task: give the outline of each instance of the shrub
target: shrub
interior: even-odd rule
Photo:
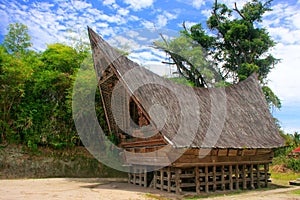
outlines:
[[[292,158],[290,159],[289,159],[287,163],[287,167],[295,171],[296,172],[300,172],[300,160]]]

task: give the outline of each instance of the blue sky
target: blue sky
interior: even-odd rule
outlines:
[[[67,36],[77,37],[85,38],[87,25],[91,27],[100,34],[112,44],[117,44],[129,48],[128,51],[135,49],[131,54],[131,58],[148,68],[161,75],[170,73],[173,69],[164,66],[159,62],[165,57],[161,53],[154,50],[150,50],[149,43],[158,37],[161,32],[173,35],[182,29],[181,23],[185,21],[188,26],[197,23],[205,23],[214,0],[125,0],[121,1],[117,0],[87,0],[83,1],[73,0],[54,0],[50,1],[40,0],[19,0],[15,1],[7,0],[0,0],[0,41],[2,42],[4,36],[7,32],[8,23],[21,22],[29,27],[29,32],[32,38],[33,48],[37,50],[42,50],[46,48],[47,44],[58,42],[63,42],[68,43]],[[269,85],[282,101],[283,107],[279,110],[273,110],[273,115],[280,120],[282,128],[287,132],[300,131],[300,11],[300,0],[274,0],[272,4],[273,11],[269,12],[264,16],[263,24],[277,43],[276,47],[271,51],[276,57],[282,59],[269,76]],[[232,7],[236,1],[239,8],[243,6],[245,0],[218,0]]]

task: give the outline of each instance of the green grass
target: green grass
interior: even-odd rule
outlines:
[[[149,198],[157,200],[170,200],[170,199],[163,197],[159,196],[159,195],[147,193],[146,195],[145,193],[146,198]]]
[[[291,191],[291,194],[298,195],[300,195],[300,190],[295,190]]]
[[[289,185],[289,181],[296,180],[298,178],[300,178],[300,173],[290,172],[282,173],[272,172],[271,170],[271,175],[272,183],[274,184],[286,186]]]

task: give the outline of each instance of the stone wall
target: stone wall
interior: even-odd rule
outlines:
[[[34,152],[23,146],[9,146],[0,148],[0,178],[38,178],[61,177],[126,177],[127,174],[109,168],[102,164],[92,157],[84,147],[77,147],[65,150],[54,150],[46,147],[40,148]]]

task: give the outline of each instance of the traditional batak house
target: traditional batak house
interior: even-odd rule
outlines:
[[[119,138],[118,146],[124,149],[124,163],[131,167],[131,172],[127,175],[130,183],[146,187],[150,186],[157,189],[180,193],[187,191],[197,192],[197,194],[215,192],[266,187],[270,178],[269,167],[273,157],[273,149],[283,146],[283,140],[278,133],[277,128],[270,113],[263,93],[255,75],[235,85],[222,88],[194,88],[178,84],[163,78],[140,66],[119,53],[90,28],[88,30],[93,53],[94,65],[96,71],[100,93],[109,131]]]

